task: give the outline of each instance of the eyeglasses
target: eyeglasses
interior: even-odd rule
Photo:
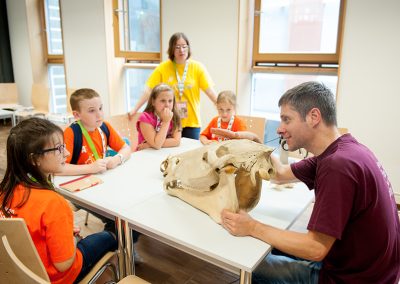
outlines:
[[[175,50],[179,50],[183,49],[184,50],[188,49],[189,46],[188,45],[184,45],[180,46],[181,45],[176,45],[175,48]]]
[[[64,153],[66,145],[65,144],[61,144],[63,145],[60,145],[56,147],[47,149],[43,149],[43,150],[37,152],[37,154],[41,154],[40,155],[45,153],[48,152],[54,151],[58,151],[59,155],[60,154]]]

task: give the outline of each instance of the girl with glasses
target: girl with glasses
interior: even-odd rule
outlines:
[[[62,130],[50,121],[38,118],[31,118],[21,122],[11,129],[7,142],[7,166],[4,178],[0,184],[0,218],[24,218],[30,234],[41,259],[52,283],[72,283],[83,278],[106,252],[116,250],[117,244],[114,236],[110,233],[105,231],[91,235],[83,239],[79,235],[80,229],[74,226],[72,210],[66,200],[56,192],[52,180],[53,175],[62,171],[65,165],[66,158],[69,154],[65,147]]]

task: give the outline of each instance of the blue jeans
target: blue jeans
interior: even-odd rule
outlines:
[[[319,273],[322,266],[322,262],[315,262],[306,260],[285,254],[278,250],[274,249],[267,255],[263,262],[261,262],[252,275],[252,283],[260,284],[263,283],[297,283],[314,284],[318,283]]]
[[[88,236],[77,243],[77,249],[79,249],[82,254],[83,258],[82,268],[80,273],[75,281],[75,283],[79,282],[82,278],[86,276],[87,274],[93,267],[107,252],[117,250],[118,244],[114,236],[110,232],[106,231],[102,231]]]
[[[199,140],[200,134],[200,128],[198,127],[184,127],[182,130],[182,137],[184,137],[192,139]]]

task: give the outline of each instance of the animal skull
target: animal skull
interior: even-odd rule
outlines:
[[[169,194],[179,198],[210,215],[217,223],[221,222],[220,216],[222,209],[228,209],[237,213],[241,209],[249,211],[255,207],[260,199],[262,179],[269,180],[274,171],[270,157],[273,149],[261,144],[248,140],[229,140],[210,144],[200,148],[169,157],[161,163],[161,170],[164,176],[164,190]]]

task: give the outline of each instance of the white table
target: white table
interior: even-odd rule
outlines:
[[[125,269],[128,274],[133,272],[131,239],[129,227],[193,255],[236,273],[241,276],[241,283],[251,283],[251,273],[271,249],[269,245],[251,237],[234,237],[204,213],[177,198],[168,195],[162,190],[163,178],[159,168],[160,164],[168,155],[183,152],[201,146],[199,141],[183,138],[180,147],[157,150],[149,149],[133,153],[131,157],[124,165],[98,176],[102,179],[104,183],[77,193],[59,190],[65,197],[88,208],[106,216],[115,218],[118,223],[119,237],[119,244],[125,252]],[[287,229],[306,208],[313,199],[314,194],[306,188],[304,184],[299,183],[292,189],[276,190],[269,188],[269,183],[264,181],[261,199],[257,207],[250,213],[253,217],[263,222],[282,229]],[[73,177],[56,177],[55,183],[59,184]]]
[[[8,103],[4,104],[0,104],[0,109],[2,109],[14,111],[20,110],[24,108],[24,106],[17,104],[11,103]]]
[[[250,283],[252,272],[268,253],[271,249],[270,245],[252,237],[235,237],[231,235],[221,226],[215,223],[209,216],[177,198],[164,193],[160,193],[138,204],[133,205],[128,208],[121,208],[120,217],[128,222],[132,229],[139,231],[156,239],[237,274],[241,275],[241,283]],[[292,189],[277,190],[268,188],[269,183],[265,182],[262,193],[262,197],[256,208],[251,211],[250,215],[261,222],[283,229],[287,229],[307,207],[313,199],[313,193],[308,190],[304,184],[298,184]]]
[[[104,181],[103,183],[79,192],[70,192],[59,188],[59,192],[68,199],[107,217],[112,217],[119,216],[120,209],[133,206],[144,201],[153,196],[163,192],[162,183],[163,185],[163,177],[160,168],[161,162],[170,154],[174,154],[193,149],[200,146],[200,142],[183,138],[180,147],[168,148],[164,148],[160,150],[149,149],[142,151],[134,152],[129,159],[123,165],[102,174],[96,174]],[[77,176],[55,176],[55,184],[58,185],[64,182],[77,178]]]
[[[11,118],[12,126],[15,126],[16,125],[16,121],[15,116],[13,111],[6,110],[2,109],[0,109],[0,119]]]

